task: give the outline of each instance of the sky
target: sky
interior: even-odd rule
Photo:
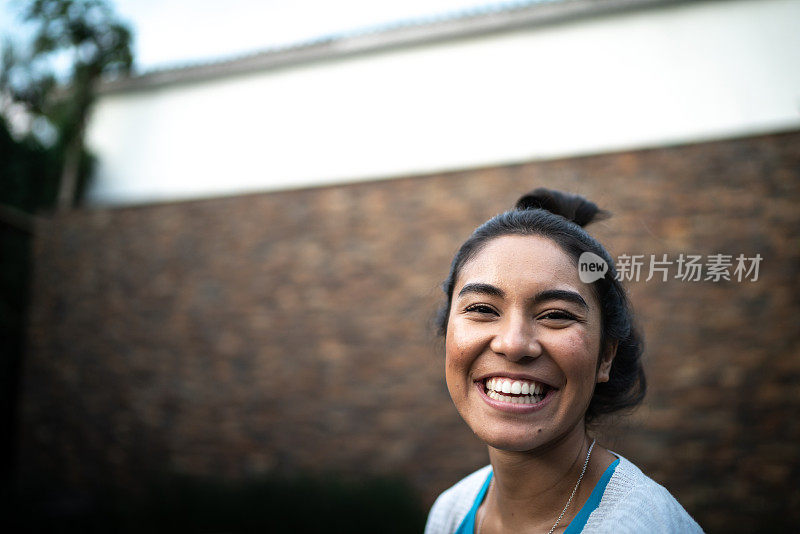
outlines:
[[[395,22],[444,16],[469,10],[532,3],[538,0],[496,1],[484,0],[170,0],[111,0],[116,12],[135,29],[135,70],[139,72],[236,56],[324,37],[378,27]],[[4,35],[19,35],[19,26],[12,17],[26,0],[0,0],[0,31]]]

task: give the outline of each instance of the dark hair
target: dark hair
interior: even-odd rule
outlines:
[[[605,351],[616,342],[616,353],[607,382],[597,384],[586,414],[587,424],[600,416],[638,405],[645,396],[646,381],[642,365],[643,339],[634,323],[632,311],[625,289],[617,279],[613,260],[605,248],[582,228],[591,222],[607,218],[611,214],[581,196],[543,188],[539,188],[519,198],[514,209],[494,217],[478,227],[460,248],[453,259],[448,277],[442,285],[447,300],[437,313],[436,324],[440,335],[445,336],[455,283],[464,265],[471,259],[492,239],[507,235],[537,235],[550,239],[572,258],[577,268],[578,260],[582,253],[591,252],[604,259],[610,268],[603,277],[590,284],[600,306],[602,325],[601,350]]]

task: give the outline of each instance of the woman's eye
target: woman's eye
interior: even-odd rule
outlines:
[[[575,316],[569,313],[561,311],[552,311],[544,313],[540,317],[540,319],[546,319],[560,321],[572,320],[576,320]]]
[[[474,304],[465,308],[465,311],[470,312],[474,312],[482,314],[494,314],[495,310],[491,307],[487,305],[481,304]]]

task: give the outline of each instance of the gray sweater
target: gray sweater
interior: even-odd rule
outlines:
[[[701,528],[666,489],[646,476],[632,463],[617,454],[620,460],[605,490],[598,506],[591,514],[583,530],[584,533],[608,534],[673,533],[702,533]],[[440,495],[431,509],[424,534],[453,534],[471,508],[480,489],[489,474],[490,464],[469,475]]]

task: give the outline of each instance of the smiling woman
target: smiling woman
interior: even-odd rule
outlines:
[[[453,533],[468,534],[563,532],[702,532],[697,524],[666,489],[647,477],[629,461],[597,444],[587,433],[587,424],[602,415],[638,405],[645,394],[645,379],[641,364],[642,343],[633,321],[625,290],[617,279],[613,261],[605,248],[581,227],[609,215],[582,197],[539,188],[520,199],[514,209],[494,217],[475,230],[456,255],[443,288],[447,297],[438,317],[440,334],[445,338],[447,387],[458,412],[480,440],[487,444],[491,464],[468,476],[437,498],[428,518],[425,534]],[[610,266],[604,276],[588,284],[579,279],[578,258],[587,251],[599,256]]]

